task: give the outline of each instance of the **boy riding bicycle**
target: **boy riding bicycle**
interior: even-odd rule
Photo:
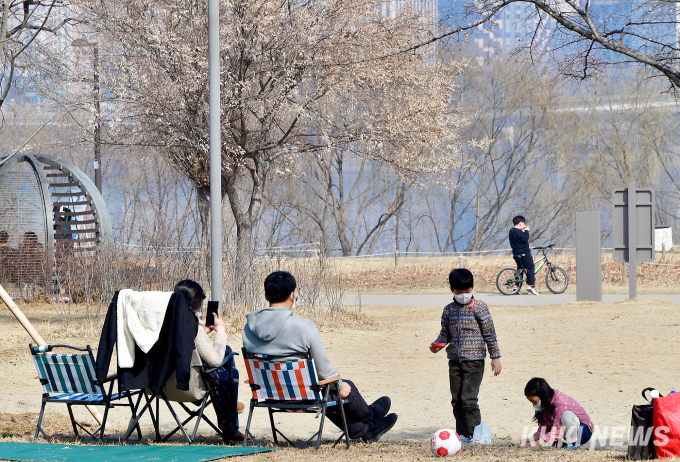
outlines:
[[[535,268],[529,245],[529,233],[530,229],[526,224],[526,220],[523,216],[519,215],[513,218],[513,227],[509,231],[509,240],[513,253],[513,257],[517,264],[518,272],[523,268],[526,270],[527,291],[532,294],[539,295],[539,293],[535,288]]]

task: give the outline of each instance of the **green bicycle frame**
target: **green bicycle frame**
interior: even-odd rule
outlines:
[[[535,268],[535,274],[537,274],[543,267],[547,261],[547,257],[543,256],[542,257],[538,259],[534,262]]]

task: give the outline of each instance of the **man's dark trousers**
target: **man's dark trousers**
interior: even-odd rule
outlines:
[[[344,410],[350,439],[357,439],[361,437],[372,428],[371,420],[373,417],[373,412],[356,387],[353,382],[343,379],[343,382],[351,386],[351,391],[347,398],[344,399],[345,403],[343,406]],[[336,406],[328,407],[327,416],[338,428],[343,429],[342,418],[340,411]],[[329,401],[337,400],[337,393],[334,388],[329,394]]]
[[[461,361],[449,360],[449,371],[450,387],[452,398],[453,413],[456,421],[456,431],[459,435],[471,438],[475,427],[481,423],[481,413],[478,404],[478,395],[484,372],[485,360]]]
[[[535,286],[535,266],[531,254],[524,254],[522,255],[517,255],[513,257],[517,263],[518,270],[521,270],[522,267],[526,269],[526,281],[529,286]]]

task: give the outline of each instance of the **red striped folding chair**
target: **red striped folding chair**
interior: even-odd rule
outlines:
[[[256,442],[255,437],[249,432],[254,409],[259,407],[268,408],[274,443],[278,444],[277,434],[281,436],[291,445],[296,445],[275,426],[274,414],[280,412],[292,412],[316,414],[321,419],[317,432],[301,445],[301,450],[316,438],[315,450],[319,448],[328,407],[339,406],[343,424],[343,434],[335,441],[333,448],[345,437],[347,449],[350,444],[344,410],[340,396],[339,376],[323,380],[318,379],[313,359],[307,355],[307,359],[283,361],[276,361],[266,355],[250,353],[243,348],[243,354],[249,382],[253,396],[251,400],[247,426],[245,432],[244,445],[246,447],[249,435]],[[329,401],[329,392],[335,388],[337,399]]]

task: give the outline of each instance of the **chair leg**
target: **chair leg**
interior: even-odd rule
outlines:
[[[339,406],[343,425],[344,436],[346,441],[346,449],[350,449],[350,442],[347,424],[346,419],[342,397],[340,395],[339,385],[338,388],[338,398],[335,405]],[[334,447],[342,438],[342,435],[334,445]]]
[[[132,413],[134,409],[134,407],[132,397],[129,391],[128,390],[127,395],[129,406]],[[142,438],[141,428],[140,427],[139,423],[137,423],[136,428],[138,436],[138,442],[141,442]]]
[[[44,414],[45,407],[47,403],[43,400],[39,417],[36,428],[36,431],[34,437],[34,443],[38,441],[39,436],[40,432],[48,442],[48,443],[52,443],[50,439],[44,431],[41,426]]]
[[[327,404],[328,403],[324,402],[322,407],[322,411],[320,424],[318,432],[318,436],[317,441],[315,448],[316,451],[320,447],[321,442],[323,429],[324,424],[327,410]]]
[[[269,413],[270,423],[272,429],[273,437],[274,444],[278,445],[277,431],[276,428],[273,416],[273,412],[271,408],[268,409]]]
[[[250,429],[251,421],[253,413],[255,406],[255,400],[251,400],[250,407],[247,424],[245,432],[245,438],[244,436],[243,446],[247,448],[247,444],[248,438],[250,434]],[[254,436],[253,438],[254,442],[255,442]]]
[[[106,403],[104,412],[101,425],[99,429],[99,436],[97,439],[97,443],[102,443],[104,440],[104,436],[105,430],[108,414],[108,412],[111,406],[110,401]],[[96,433],[97,432],[92,432],[94,433],[89,437],[92,438]]]
[[[72,406],[71,404],[67,404],[68,411],[70,418],[73,430],[74,430],[75,437],[76,439],[80,436],[79,435],[77,427],[72,410]]]
[[[131,421],[124,435],[121,440],[124,444],[126,442],[135,428],[138,425],[142,415],[150,406],[151,401],[146,396],[146,403],[140,412],[137,412],[138,408],[141,403],[142,395],[146,394],[142,391],[138,400],[137,404],[133,410],[132,415]]]
[[[195,439],[199,425],[203,416],[203,414],[208,398],[209,394],[207,391],[202,401],[202,403],[199,411],[198,411],[196,423],[194,429],[192,436],[192,441]]]
[[[165,394],[166,393],[160,392],[161,395],[172,415],[190,445],[193,443],[193,440],[190,438],[176,414]]]

